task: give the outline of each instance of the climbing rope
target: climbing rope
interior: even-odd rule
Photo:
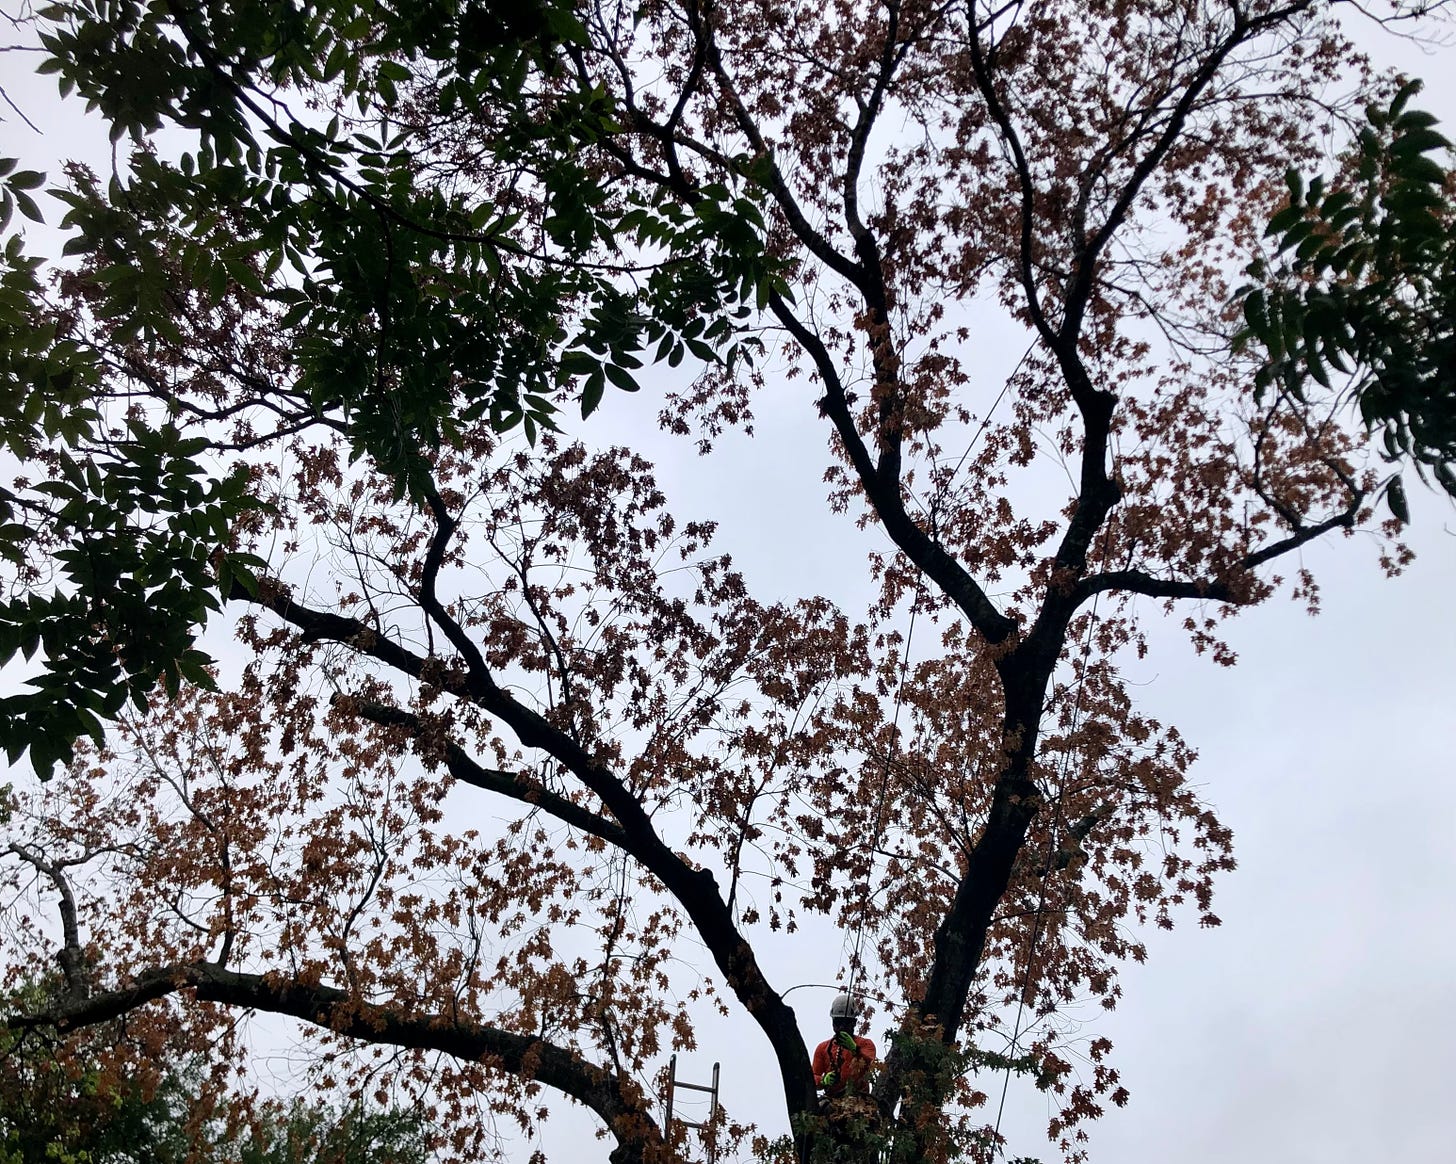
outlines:
[[[859,973],[873,866],[873,854],[883,837],[884,824],[882,814],[898,736],[898,726],[911,646],[924,583],[923,571],[917,571],[915,592],[902,657],[893,715],[891,737],[882,773],[875,813],[875,844],[866,867],[859,919],[851,957],[847,993],[853,996],[856,977]],[[949,475],[939,488],[946,489],[964,465],[980,438],[986,431],[997,409],[1009,391],[1012,382],[1036,346],[1035,339],[1022,354]],[[933,532],[935,526],[938,503],[933,500],[928,514]]]
[[[1041,934],[1041,923],[1046,911],[1047,897],[1047,883],[1051,873],[1070,761],[1069,753],[1063,755],[1057,795],[1053,807],[1053,816],[1048,835],[1048,847],[1039,891],[1037,907],[1033,915],[1031,935],[1028,944],[1025,969],[1020,986],[1011,1042],[1007,1050],[1003,1081],[991,1143],[993,1155],[999,1145],[1000,1131],[1021,1030],[1021,1024],[1034,965],[1035,950]],[[1074,737],[1079,725],[1086,686],[1092,636],[1097,620],[1098,595],[1094,595],[1083,646],[1081,672],[1077,696],[1069,729],[1069,737]],[[1000,1153],[1005,1156],[1003,1146]]]
[[[856,980],[862,973],[862,950],[869,909],[870,885],[874,870],[874,857],[882,841],[885,828],[883,811],[898,738],[898,727],[916,619],[921,601],[924,578],[923,572],[918,572],[897,685],[889,744],[882,770],[874,817],[874,841],[866,865],[846,990],[851,998],[855,997]],[[993,1139],[993,1143],[998,1139],[1009,1083],[1011,1068],[1020,1034],[1020,1026],[1041,923],[1046,904],[1046,881],[1043,877],[1027,955],[1026,973],[1021,988]],[[962,468],[1008,392],[1015,377],[1036,347],[1035,339],[1024,351],[941,488],[946,489]],[[1098,596],[1094,596],[1083,653],[1083,671],[1071,724],[1071,733],[1075,734],[1081,711],[1092,632],[1095,626]],[[1067,761],[1065,756],[1049,839],[1055,845],[1067,770]],[[933,501],[928,515],[934,531],[937,506]],[[1048,867],[1054,854],[1049,852],[1047,861]]]
[[[861,970],[861,957],[870,896],[870,882],[873,875],[875,854],[878,850],[885,830],[883,811],[898,738],[898,723],[903,703],[903,696],[908,669],[908,663],[922,591],[923,575],[917,573],[916,586],[902,655],[888,747],[881,775],[880,786],[874,813],[874,843],[870,848],[864,876],[863,890],[859,898],[860,911],[850,963],[847,993],[853,998],[856,978]]]

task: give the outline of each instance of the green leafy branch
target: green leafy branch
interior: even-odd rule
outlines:
[[[1354,147],[1350,177],[1334,182],[1288,173],[1289,201],[1269,222],[1266,234],[1278,244],[1273,261],[1258,260],[1247,269],[1252,281],[1238,291],[1246,327],[1237,342],[1257,345],[1264,357],[1254,382],[1260,395],[1274,387],[1304,401],[1313,385],[1334,391],[1332,372],[1346,379],[1342,391],[1355,401],[1367,429],[1380,432],[1388,461],[1410,461],[1424,481],[1428,470],[1443,490],[1456,498],[1456,235],[1453,231],[1451,143],[1434,128],[1437,118],[1408,104],[1422,86],[1412,80],[1403,85],[1387,107],[1371,107]],[[1410,520],[1400,476],[1395,475],[1385,493],[1392,513],[1402,521]]]
[[[53,305],[16,231],[6,237],[0,289],[0,440],[32,478],[0,490],[0,554],[13,581],[0,611],[0,664],[17,657],[40,664],[26,691],[3,701],[0,742],[13,762],[27,749],[43,775],[129,700],[142,707],[155,687],[207,681],[208,658],[195,647],[196,632],[235,579],[245,585],[258,562],[227,551],[233,523],[256,504],[240,474],[207,485],[218,448],[184,428],[193,414],[165,385],[138,385],[137,361],[186,362],[227,319],[245,318],[280,342],[288,385],[256,389],[284,394],[292,424],[330,426],[417,501],[427,492],[434,453],[483,420],[497,430],[555,428],[563,396],[576,391],[584,418],[600,406],[607,384],[630,392],[647,362],[750,360],[754,341],[741,322],[785,283],[766,252],[753,179],[704,191],[691,209],[631,187],[595,149],[619,130],[608,93],[555,82],[560,46],[586,42],[572,0],[409,0],[245,0],[201,7],[168,0],[64,0],[39,12],[45,71],[107,121],[112,139],[137,141],[128,169],[103,183],[78,170],[62,191],[71,281],[95,330],[82,341],[73,311]],[[41,173],[0,161],[0,223],[40,219]],[[480,172],[518,176],[492,185],[451,169],[450,135],[464,124],[481,152]],[[103,434],[99,404],[114,396],[130,418],[126,440]],[[146,144],[167,127],[192,134],[191,147],[166,160]],[[339,110],[332,118],[294,116],[285,100]]]

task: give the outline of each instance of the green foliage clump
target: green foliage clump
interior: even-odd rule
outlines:
[[[673,190],[635,180],[613,101],[602,88],[570,84],[561,63],[588,42],[571,0],[495,3],[490,0],[243,0],[199,6],[152,0],[64,0],[38,12],[41,70],[104,119],[113,142],[134,142],[129,163],[104,182],[78,168],[53,196],[65,204],[65,295],[49,290],[14,223],[42,218],[34,196],[45,176],[0,158],[0,425],[0,443],[21,469],[0,491],[0,667],[19,653],[41,672],[0,707],[0,743],[12,764],[27,750],[42,776],[130,700],[143,708],[159,683],[210,682],[197,631],[237,584],[254,592],[257,560],[231,552],[230,532],[257,505],[237,459],[269,437],[226,428],[249,409],[277,421],[274,436],[325,425],[394,479],[398,494],[420,502],[430,493],[432,457],[481,423],[536,439],[570,398],[589,417],[609,386],[632,392],[646,363],[752,359],[739,322],[787,286],[764,246],[765,225],[755,197],[765,160],[735,160],[735,185],[682,179]],[[171,353],[223,350],[243,323],[272,342],[240,371],[257,396],[201,414],[155,374]]]
[[[1313,388],[1333,389],[1332,372],[1345,378],[1367,428],[1380,431],[1388,460],[1412,462],[1423,479],[1428,471],[1448,494],[1456,498],[1456,237],[1451,210],[1452,170],[1437,157],[1450,155],[1451,142],[1434,128],[1437,118],[1408,104],[1422,86],[1415,80],[1404,84],[1387,107],[1372,106],[1355,145],[1351,177],[1335,183],[1289,171],[1289,203],[1270,220],[1266,233],[1278,243],[1274,261],[1258,260],[1247,269],[1253,281],[1239,291],[1246,326],[1240,342],[1255,342],[1265,356],[1256,381],[1258,392],[1283,391],[1302,401]],[[1399,475],[1392,478],[1385,494],[1392,513],[1403,522],[1410,517]]]

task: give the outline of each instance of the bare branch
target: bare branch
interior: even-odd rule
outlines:
[[[631,852],[631,843],[625,832],[612,822],[552,792],[521,774],[486,768],[479,764],[454,742],[444,744],[444,761],[452,776],[463,783],[516,800],[545,812],[571,826],[598,837],[619,848]],[[352,710],[363,718],[380,725],[404,728],[418,737],[423,728],[419,717],[405,710],[373,702],[336,700],[336,706],[343,702],[346,710]]]
[[[776,294],[770,300],[771,310],[810,356],[827,391],[819,404],[833,423],[872,506],[894,543],[956,603],[980,634],[991,644],[1004,642],[1016,631],[1016,623],[1001,613],[973,577],[908,515],[900,490],[898,476],[892,481],[884,480],[857,429],[844,385],[833,359],[822,340],[797,317],[786,300]]]
[[[69,862],[48,862],[39,852],[22,843],[11,843],[6,850],[33,867],[51,882],[59,897],[59,909],[62,926],[62,945],[56,956],[65,982],[67,998],[85,997],[88,992],[88,982],[79,932],[78,913],[74,893],[64,869]]]
[[[1101,573],[1081,580],[1072,591],[1072,604],[1078,606],[1097,593],[1122,592],[1157,598],[1203,600],[1239,604],[1245,601],[1227,582],[1213,580],[1163,579],[1138,570],[1129,569]],[[1300,527],[1286,537],[1244,557],[1237,565],[1240,570],[1249,571],[1291,552],[1337,529],[1353,529],[1364,497],[1358,493],[1347,509],[1319,523]]]

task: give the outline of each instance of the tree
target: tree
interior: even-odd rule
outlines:
[[[198,1046],[237,1008],[291,1016],[316,1030],[326,1074],[364,1088],[392,1048],[402,1082],[439,1096],[467,1156],[489,1135],[471,1102],[530,1127],[559,1095],[596,1113],[620,1162],[681,1159],[691,1146],[654,1122],[650,1094],[662,1051],[693,1047],[695,1021],[718,1004],[741,1012],[772,1050],[782,1080],[784,1151],[805,1160],[834,1154],[819,1119],[805,1039],[764,954],[822,915],[856,937],[844,973],[894,1028],[874,1089],[889,1159],[990,1158],[1000,1139],[965,1068],[984,1061],[1023,1071],[1058,1100],[1050,1135],[1074,1159],[1102,1106],[1126,1101],[1105,1037],[1086,1043],[1087,1075],[1075,1074],[1055,1016],[1076,996],[1117,1004],[1119,962],[1146,954],[1129,922],[1169,925],[1183,905],[1211,925],[1213,878],[1231,864],[1229,834],[1186,780],[1193,753],[1176,731],[1139,712],[1120,671],[1154,612],[1182,608],[1193,644],[1227,665],[1218,617],[1286,590],[1317,606],[1317,583],[1293,555],[1316,539],[1369,527],[1379,487],[1363,434],[1297,392],[1259,392],[1261,360],[1238,347],[1234,284],[1284,200],[1286,167],[1315,165],[1319,128],[1350,133],[1373,79],[1332,100],[1357,57],[1332,7],[1312,1],[809,6],[664,2],[589,5],[538,92],[604,104],[618,130],[583,141],[575,159],[643,249],[659,241],[651,222],[702,223],[706,246],[747,177],[767,190],[770,269],[752,287],[772,362],[710,361],[664,399],[663,427],[694,440],[725,488],[745,488],[745,470],[712,460],[724,429],[748,425],[771,382],[805,385],[795,403],[822,416],[830,449],[828,508],[873,530],[874,604],[851,615],[821,597],[757,600],[703,522],[673,513],[644,456],[541,436],[531,449],[452,394],[404,459],[363,441],[377,421],[361,410],[259,425],[314,367],[293,353],[292,279],[314,275],[322,301],[395,230],[345,236],[326,272],[257,263],[267,295],[224,281],[224,319],[164,311],[180,335],[129,345],[94,255],[61,294],[100,350],[125,349],[104,390],[167,405],[263,503],[231,526],[229,549],[265,559],[255,583],[230,586],[252,661],[227,692],[190,691],[15,809],[22,842],[54,866],[93,871],[59,942],[36,940],[15,955],[33,967],[59,951],[76,970],[62,1002],[9,1018],[12,1029],[73,1028],[126,1013],[152,1015]],[[496,104],[464,105],[372,25],[358,42],[385,45],[410,191],[450,190],[502,206],[516,177],[474,166],[470,150],[499,136]],[[105,94],[117,55],[86,8],[71,41],[52,40],[60,74]],[[184,78],[155,117],[209,135],[222,55]],[[585,341],[549,367],[582,372],[583,412],[622,361]],[[151,205],[84,185],[73,196],[88,216],[151,224]],[[269,75],[325,114],[337,106],[328,67]],[[669,365],[712,329],[696,306],[657,342]],[[990,386],[983,345],[1009,332],[1025,339],[1026,355]],[[188,17],[148,8],[159,44],[190,44]],[[358,295],[328,319],[343,337],[375,321]],[[450,353],[423,344],[428,383],[454,383]],[[711,964],[683,971],[674,944],[691,935]],[[752,1133],[725,1117],[711,1133],[725,1152]],[[474,301],[451,297],[447,326],[471,331]],[[226,422],[260,435],[235,453]],[[160,250],[188,246],[185,216]],[[1021,1008],[1045,1020],[1021,1043]],[[1405,551],[1389,541],[1381,565],[1398,570]]]
[[[98,1053],[81,1062],[58,1053],[54,1039],[24,1038],[7,1033],[0,1054],[0,1158],[8,1164],[30,1164],[52,1159],[61,1164],[91,1164],[144,1157],[165,1164],[186,1158],[186,1140],[176,1137],[181,1128],[172,1105],[171,1089],[139,1078],[122,1084],[116,1075],[108,1072]],[[40,1000],[33,997],[21,1003],[35,1006]]]

